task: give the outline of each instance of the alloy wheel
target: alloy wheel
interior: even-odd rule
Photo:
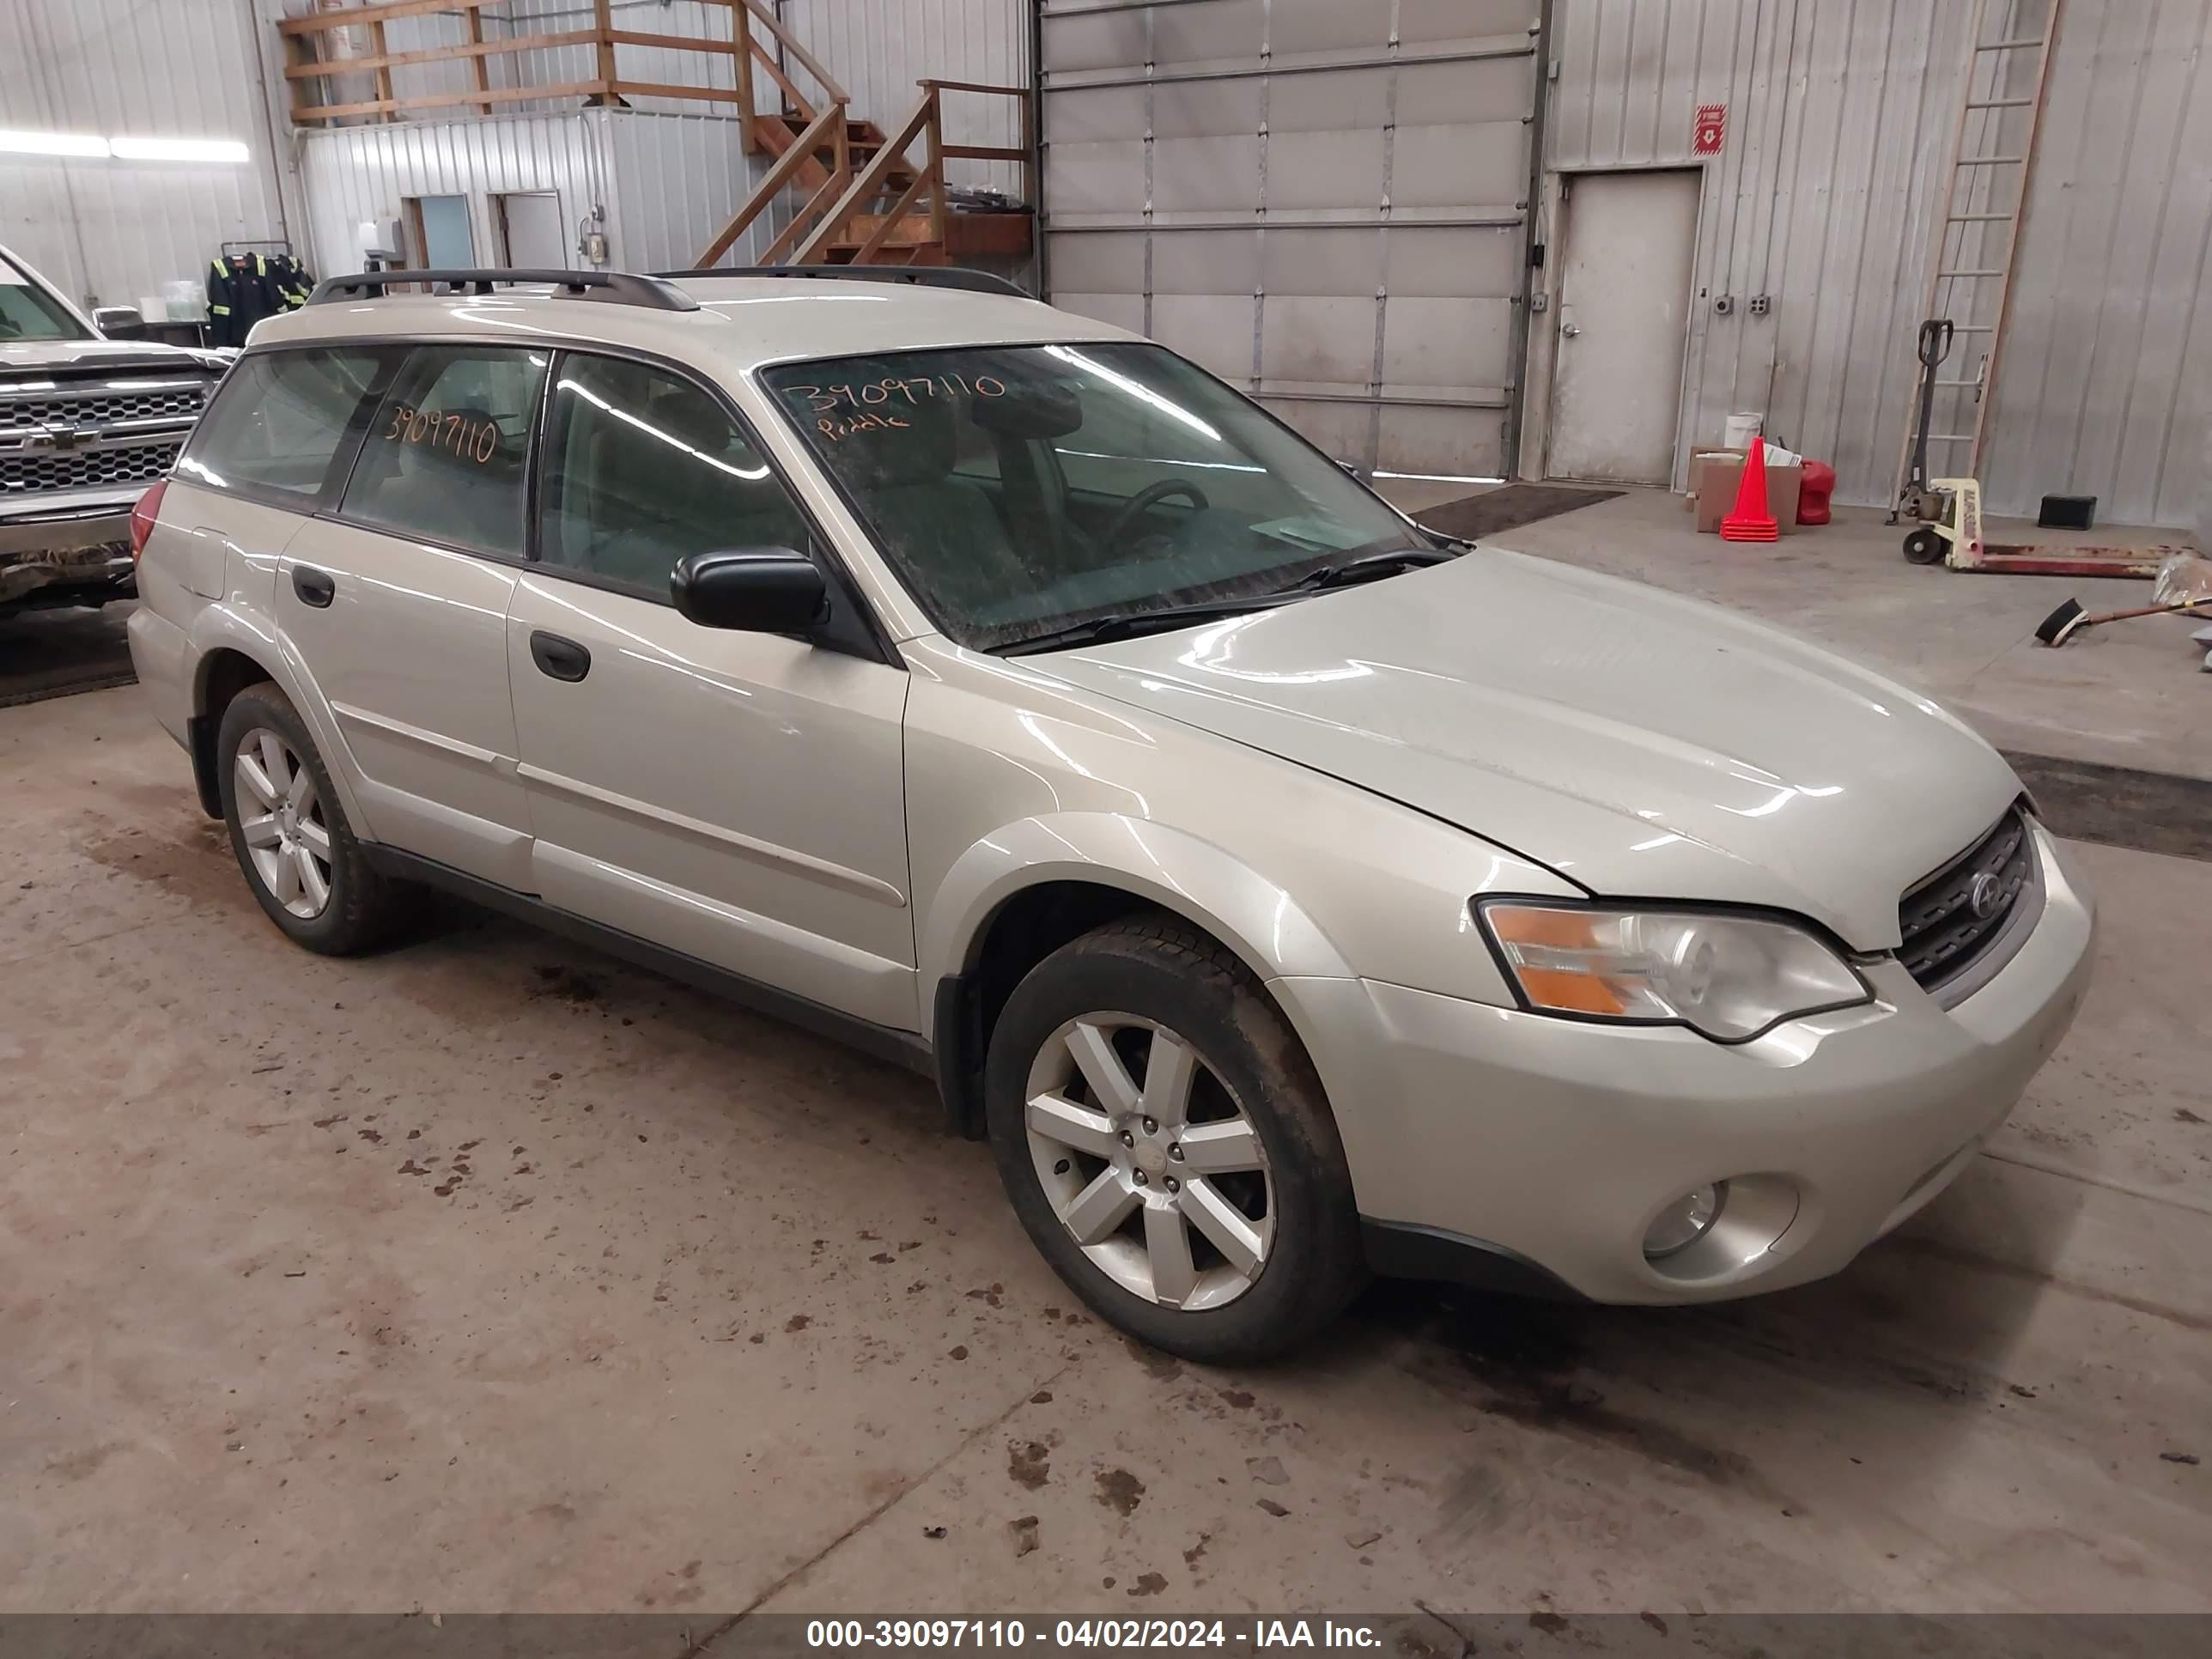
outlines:
[[[1222,1306],[1250,1288],[1264,1269],[1274,1239],[1275,1194],[1264,1148],[1253,1121],[1224,1082],[1188,1040],[1155,1021],[1102,1011],[1065,1023],[1032,1061],[1026,1092],[1025,1121],[1035,1172],[1058,1218],[1092,1264],[1131,1293],[1170,1309],[1200,1310]]]
[[[240,740],[234,757],[240,830],[256,873],[268,892],[291,915],[302,920],[314,920],[327,906],[331,899],[332,848],[312,771],[280,735],[266,727],[255,727]]]

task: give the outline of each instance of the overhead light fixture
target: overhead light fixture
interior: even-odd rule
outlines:
[[[107,139],[95,136],[39,131],[0,130],[0,152],[48,155],[104,158],[110,155],[110,146]]]
[[[135,137],[118,136],[110,141],[112,155],[119,159],[159,161],[185,161],[241,165],[250,158],[246,145],[230,139],[204,138]]]

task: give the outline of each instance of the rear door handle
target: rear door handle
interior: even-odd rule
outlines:
[[[579,642],[539,629],[530,635],[532,657],[540,671],[551,678],[566,682],[581,682],[588,673],[591,661],[589,651]]]
[[[301,602],[313,608],[326,608],[332,604],[336,590],[334,578],[327,573],[310,567],[295,564],[292,575],[292,584],[295,593]]]

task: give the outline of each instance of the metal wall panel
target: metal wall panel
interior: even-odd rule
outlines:
[[[552,191],[572,229],[598,204],[606,210],[611,264],[622,270],[682,269],[749,196],[766,160],[740,155],[735,118],[611,109],[347,127],[306,136],[303,144],[319,274],[358,271],[363,264],[358,229],[363,222],[400,218],[408,197],[453,194],[466,198],[477,258],[485,265],[500,263],[494,196],[512,191]],[[749,258],[782,227],[781,210],[774,209],[750,230],[742,252]]]
[[[128,305],[157,291],[162,279],[200,278],[221,240],[296,234],[297,183],[283,127],[270,117],[262,51],[274,46],[258,27],[253,0],[0,0],[0,127],[94,134],[234,138],[247,144],[252,158],[243,166],[155,165],[9,155],[0,161],[0,237],[76,298]]]
[[[1837,466],[1839,501],[1883,505],[1889,499],[1917,372],[1913,352],[1968,58],[1969,0],[1557,0],[1545,206],[1556,209],[1558,175],[1598,167],[1703,166],[1705,180],[1678,447],[1677,487],[1690,446],[1717,440],[1729,410],[1762,408],[1783,440]],[[2107,521],[2184,523],[2212,405],[2212,301],[2204,278],[2212,192],[2212,0],[2065,0],[1982,469],[1991,512],[2029,514],[2046,490],[2098,494]],[[1553,336],[1540,326],[1532,340],[1524,469],[1540,471]],[[1716,158],[1692,154],[1694,112],[1709,102],[1727,105],[1727,143]],[[1996,150],[2018,134],[2018,114],[2007,113],[1969,136],[1970,151]],[[1964,337],[1945,374],[1975,374]],[[1743,302],[1764,293],[1772,304],[1762,317]],[[2030,23],[2041,0],[2015,0]]]
[[[1262,398],[1336,454],[1388,471],[1488,476],[1502,471],[1522,267],[1528,118],[1534,98],[1534,6],[1523,0],[1183,0],[1159,4],[1043,0],[1045,187],[1050,298],[1070,309],[1144,331]]]
[[[872,119],[886,131],[894,131],[919,98],[918,80],[927,77],[1026,88],[1030,84],[1030,0],[782,0],[781,13],[793,34],[844,84],[856,115]],[[944,108],[945,137],[952,143],[1014,148],[1022,143],[1018,106],[1012,99],[956,93],[946,94]],[[951,183],[993,187],[1018,195],[1021,169],[1015,164],[954,160],[946,164]]]
[[[614,112],[605,120],[612,169],[611,233],[616,264],[629,270],[660,270],[684,269],[748,199],[772,159],[763,153],[748,160],[738,147],[739,124],[734,117]],[[796,198],[788,192],[750,226],[725,264],[750,264],[787,223]]]
[[[318,274],[356,272],[363,267],[359,228],[365,222],[401,218],[407,197],[456,194],[466,198],[477,258],[487,266],[499,262],[493,195],[517,191],[551,191],[557,196],[565,222],[574,226],[595,204],[609,202],[607,112],[590,112],[343,127],[306,134],[301,145]]]

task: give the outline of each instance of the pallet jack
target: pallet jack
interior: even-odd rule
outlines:
[[[2166,544],[2142,547],[1991,544],[1984,540],[1979,481],[1972,477],[1928,478],[1926,460],[1937,370],[1949,354],[1954,327],[1948,319],[1930,319],[1921,324],[1917,350],[1922,368],[1917,419],[1905,482],[1887,523],[1909,518],[1923,521],[1903,539],[1904,557],[1922,566],[1941,562],[1951,569],[2003,574],[2154,578],[2165,559],[2182,549]]]

